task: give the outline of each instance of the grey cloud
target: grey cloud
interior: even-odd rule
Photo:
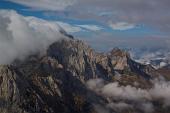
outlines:
[[[154,110],[153,104],[149,102],[145,102],[140,104],[139,103],[138,108],[143,111],[145,112],[143,113],[152,113]]]
[[[125,111],[131,109],[137,109],[144,112],[145,113],[152,113],[154,111],[154,107],[153,107],[152,103],[148,102],[132,103],[120,102],[115,103],[111,102],[112,103],[107,104],[107,108],[109,108],[114,109],[112,110],[119,112],[117,113],[122,113],[120,112]]]
[[[97,112],[98,113],[110,113],[108,109],[107,109],[103,106],[96,104],[95,103],[94,107]]]
[[[92,0],[78,0],[76,4],[68,10],[67,10],[70,14],[70,16],[79,18],[83,19],[92,19],[100,21],[104,23],[108,21],[118,22],[127,22],[137,24],[145,24],[163,31],[169,31],[170,29],[169,25],[170,23],[170,12],[169,14],[170,6],[169,8],[170,3],[169,0],[122,0]],[[100,16],[104,13],[108,15],[106,16]]]
[[[120,112],[126,109],[130,109],[134,107],[133,106],[124,102],[120,102],[116,103],[110,102],[112,103],[107,104],[107,107],[115,110],[116,111],[120,111]]]

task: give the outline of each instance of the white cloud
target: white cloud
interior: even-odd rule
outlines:
[[[59,24],[57,25],[63,26],[61,27],[69,33],[73,33],[83,31],[83,29],[77,26],[66,23],[59,21],[55,23]]]
[[[36,10],[49,10],[54,11],[59,10],[63,10],[69,6],[73,5],[77,0],[6,0],[9,1],[23,5],[27,6]]]
[[[88,88],[92,89],[97,92],[104,86],[104,80],[100,79],[92,79],[88,81],[87,80],[86,84]]]
[[[160,67],[163,67],[168,65],[169,64],[165,62],[161,62],[160,65]]]
[[[151,90],[150,88],[149,94],[150,93],[153,99],[159,99],[157,100],[161,99],[164,103],[165,106],[170,106],[170,82],[160,81],[154,81],[154,86]]]
[[[154,107],[155,107],[152,102],[162,102],[163,104],[162,106],[163,108],[168,107],[170,106],[170,82],[168,81],[160,80],[156,80],[150,81],[154,84],[153,85],[150,89],[143,89],[134,87],[129,85],[125,86],[121,86],[118,82],[114,82],[105,84],[103,80],[101,79],[92,79],[88,81],[87,82],[87,87],[92,90],[94,91],[101,96],[105,97],[108,101],[109,100],[107,104],[105,106],[114,110],[119,113],[122,110],[131,109],[131,108],[143,111],[145,113],[151,113],[154,111]]]
[[[128,85],[129,86],[118,86],[120,85],[116,82],[114,83],[110,83],[106,85],[102,88],[102,94],[108,97],[115,97],[119,99],[135,100],[136,101],[140,100],[140,101],[144,99],[150,99],[150,97],[149,93],[145,90],[143,90],[139,88],[132,87]]]
[[[127,30],[132,29],[136,27],[136,25],[129,23],[124,22],[120,22],[114,23],[110,22],[109,25],[113,30]]]
[[[107,97],[122,99],[128,100],[139,101],[148,100],[148,101],[160,99],[163,101],[166,106],[170,106],[170,82],[161,80],[154,80],[153,83],[153,87],[147,90],[146,89],[142,89],[134,87],[127,85],[129,86],[120,86],[117,82],[111,83],[104,85],[101,89],[102,94],[106,96]]]
[[[38,52],[42,53],[49,45],[58,40],[65,37],[59,32],[63,30],[56,24],[53,24],[53,22],[51,22],[37,18],[33,17],[25,17],[21,15],[20,15],[14,11],[4,10],[0,10],[0,26],[1,24],[0,31],[0,64],[8,64],[12,62],[13,60],[18,59],[22,60],[23,59],[27,56]]]
[[[103,27],[95,25],[76,25],[78,26],[85,29],[92,31],[99,31],[103,29]]]
[[[65,28],[67,33],[72,33],[80,32],[85,31],[85,30],[78,26],[73,24],[73,25],[59,21],[49,21],[34,17],[30,16],[26,17],[21,15],[14,11],[10,10],[0,10],[0,60],[0,64],[6,64],[10,63],[17,58],[19,59],[23,59],[27,56],[35,53],[44,51],[49,45],[58,40],[61,38],[65,38],[62,33],[65,33]]]

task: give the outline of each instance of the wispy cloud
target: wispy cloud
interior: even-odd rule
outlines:
[[[62,21],[49,21],[34,17],[25,17],[26,20],[31,21],[31,24],[34,25],[42,25],[40,24],[44,22],[45,25],[46,23],[46,25],[51,27],[53,29],[57,29],[59,27],[64,30],[68,33],[72,33],[85,32],[89,31],[90,32],[95,31],[99,31],[104,29],[103,27],[98,25],[92,24],[83,25],[79,24],[81,25],[77,24],[70,24],[66,22]]]
[[[49,11],[63,10],[69,6],[73,5],[76,1],[77,0],[7,0],[5,1],[10,1],[16,3],[24,5],[31,8],[35,10],[51,10]]]
[[[136,27],[136,25],[129,23],[124,22],[120,22],[114,23],[110,22],[109,25],[113,30],[127,30],[132,29]]]
[[[69,33],[73,33],[82,32],[91,31],[89,32],[94,31],[95,32],[96,31],[100,31],[104,29],[102,26],[92,24],[82,25],[74,24],[70,24],[65,22],[57,21],[56,23],[59,25],[65,30]]]
[[[92,31],[99,31],[105,28],[102,27],[97,25],[76,25],[78,26],[85,29]]]
[[[57,21],[56,23],[59,25],[65,30],[69,33],[74,33],[83,31],[83,29],[77,26],[69,24],[65,22]]]
[[[85,19],[91,19],[102,22],[106,24],[110,21],[113,21],[114,24],[120,22],[124,22],[132,24],[137,24],[135,23],[147,25],[155,28],[164,32],[169,31],[170,27],[169,28],[170,21],[169,23],[170,17],[170,12],[169,14],[170,6],[169,8],[170,3],[169,0],[161,0],[163,1],[157,0],[149,0],[151,1],[145,0],[138,0],[140,1],[129,0],[123,1],[125,0],[104,0],[106,1],[98,0],[48,0],[5,0],[3,1],[8,1],[16,3],[27,6],[28,7],[33,9],[37,9],[47,11],[60,11],[61,16],[64,16],[62,13],[68,13],[65,16],[74,18]],[[119,24],[115,26],[122,26],[122,25],[122,23],[119,23]],[[124,23],[123,24],[123,25],[128,26],[129,26]],[[130,25],[132,27],[134,25]]]

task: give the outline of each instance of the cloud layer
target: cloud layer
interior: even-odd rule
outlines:
[[[33,17],[25,17],[20,15],[14,11],[4,10],[0,10],[0,26],[1,24],[0,31],[0,64],[7,64],[12,62],[13,60],[18,59],[23,59],[27,56],[39,52],[39,53],[45,50],[49,45],[58,40],[61,38],[65,38],[64,37],[60,32],[62,29],[58,26],[57,25],[47,21]]]
[[[170,82],[161,80],[154,80],[152,81],[153,85],[153,87],[149,89],[142,89],[127,85],[128,86],[120,86],[118,82],[108,83],[107,84],[101,79],[92,79],[86,82],[88,88],[94,91],[98,94],[109,99],[109,103],[105,106],[108,108],[110,108],[117,111],[117,112],[121,112],[122,110],[131,109],[133,108],[136,109],[143,111],[145,113],[152,113],[154,110],[155,109],[153,103],[154,101],[161,102],[163,103],[162,107],[165,108],[168,106],[170,106]]]

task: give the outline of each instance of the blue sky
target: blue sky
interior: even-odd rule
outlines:
[[[128,48],[133,47],[137,45],[142,45],[138,48],[145,46],[144,41],[150,41],[149,44],[159,46],[159,44],[155,44],[154,37],[159,38],[160,41],[165,41],[163,37],[167,37],[165,39],[170,36],[168,32],[169,30],[167,26],[169,21],[166,22],[165,16],[167,19],[170,17],[168,13],[168,9],[162,8],[169,5],[168,4],[167,0],[163,0],[162,2],[167,2],[166,4],[159,3],[159,0],[152,0],[149,2],[145,0],[133,3],[133,0],[126,0],[128,1],[125,6],[124,0],[106,0],[104,1],[96,0],[90,1],[92,0],[49,0],[47,4],[42,0],[32,0],[28,1],[22,0],[0,0],[0,9],[7,9],[14,10],[18,13],[24,16],[32,16],[50,21],[55,21],[59,22],[61,27],[62,27],[68,32],[78,38],[86,41],[97,50],[107,50],[115,46]],[[167,10],[166,15],[163,15],[162,10]],[[155,19],[155,11],[159,17],[158,19]],[[144,42],[138,42],[138,39]]]
[[[105,24],[99,22],[94,19],[83,20],[76,18],[78,19],[74,18],[69,18],[63,17],[59,15],[54,15],[54,14],[49,16],[48,14],[47,16],[48,11],[38,11],[29,9],[29,7],[15,3],[4,0],[0,1],[0,8],[3,9],[11,9],[16,11],[20,14],[24,15],[25,16],[33,16],[44,19],[48,20],[57,21],[55,20],[60,21],[61,21],[71,24],[79,24],[77,25],[81,24],[82,26],[82,24],[86,25],[89,24],[98,25],[104,28],[103,31],[106,32],[110,32],[125,33],[126,35],[132,33],[132,34],[137,33],[142,34],[140,33],[146,34],[155,32],[157,32],[153,30],[148,27],[140,25],[138,25],[138,26],[131,29],[123,30],[124,31],[118,30],[114,30],[110,28],[110,27]],[[50,11],[49,13],[51,13]],[[64,11],[63,12],[64,14]]]

